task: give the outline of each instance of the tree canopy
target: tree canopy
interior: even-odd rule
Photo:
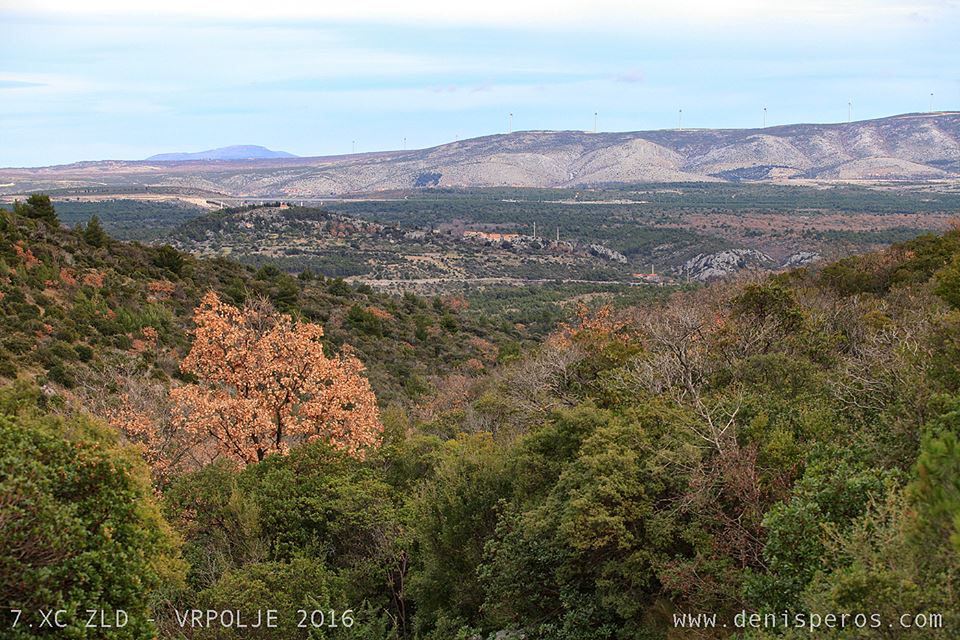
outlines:
[[[196,327],[193,346],[180,367],[199,381],[171,389],[175,425],[193,435],[197,443],[211,438],[219,452],[245,463],[261,461],[270,453],[285,453],[295,443],[320,438],[355,455],[378,443],[381,427],[376,400],[368,382],[362,375],[365,367],[346,349],[337,357],[327,357],[322,341],[323,331],[319,325],[293,320],[290,316],[274,312],[269,305],[248,303],[242,310],[223,303],[215,293],[206,294],[194,316]]]

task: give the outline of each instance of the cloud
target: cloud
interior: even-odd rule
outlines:
[[[0,91],[30,92],[32,94],[40,94],[47,95],[61,93],[67,93],[91,89],[93,84],[77,76],[62,74],[28,73],[22,73],[7,71],[0,71]]]
[[[46,86],[44,83],[6,79],[0,78],[0,89],[19,89],[41,87]]]
[[[791,3],[750,0],[647,2],[643,0],[488,0],[482,4],[411,0],[352,0],[346,3],[230,0],[0,0],[0,19],[8,28],[0,44],[0,112],[5,145],[0,150],[0,164],[73,160],[121,153],[96,144],[139,144],[135,158],[174,146],[206,148],[236,143],[236,132],[252,131],[271,145],[302,153],[348,151],[354,138],[367,149],[397,147],[399,135],[435,142],[507,128],[507,113],[514,113],[514,128],[592,128],[595,111],[603,128],[640,129],[676,126],[677,109],[683,106],[685,126],[760,126],[763,105],[777,122],[846,120],[847,100],[853,97],[855,117],[927,109],[930,90],[945,102],[956,93],[958,3],[929,0],[797,0]]]
[[[154,116],[167,113],[171,113],[174,111],[171,107],[147,100],[132,98],[120,98],[113,97],[105,99],[99,100],[90,106],[93,113],[104,115],[129,115],[129,114]]]
[[[305,2],[301,0],[275,0],[266,3],[259,0],[140,0],[133,2],[126,0],[32,0],[26,10],[21,0],[0,0],[0,9],[20,13],[44,13],[57,15],[102,16],[120,15],[173,16],[238,21],[312,21],[423,25],[457,25],[535,28],[561,27],[578,29],[598,27],[631,30],[666,24],[692,28],[763,22],[789,27],[799,24],[841,24],[901,20],[913,14],[935,16],[957,11],[956,3],[942,0],[798,0],[794,2],[767,2],[763,0],[674,0],[668,3],[650,0],[496,0],[481,2],[451,2],[447,0],[353,0],[349,2]]]
[[[644,82],[645,78],[643,71],[639,69],[630,69],[619,74],[615,78],[617,82],[635,84]]]

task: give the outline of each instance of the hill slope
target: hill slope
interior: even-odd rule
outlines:
[[[100,190],[149,186],[206,192],[232,196],[304,198],[429,186],[456,187],[518,186],[533,187],[565,187],[611,183],[808,179],[854,181],[893,180],[939,180],[960,178],[960,112],[921,113],[842,124],[793,124],[762,129],[672,130],[613,133],[590,133],[575,131],[532,131],[475,138],[421,150],[315,158],[275,158],[248,160],[190,160],[174,163],[104,161],[43,168],[0,170],[2,193],[21,193],[38,190],[93,188]]]
[[[451,377],[419,406],[384,410],[384,443],[357,460],[319,440],[240,468],[226,460],[187,465],[149,490],[132,448],[117,446],[120,436],[70,412],[72,394],[90,411],[106,396],[134,406],[146,382],[166,401],[177,358],[190,340],[184,325],[197,293],[213,288],[225,295],[267,293],[277,304],[324,322],[328,341],[346,332],[372,370],[406,381],[423,368],[465,366],[493,346],[470,335],[460,309],[407,297],[391,300],[331,281],[293,282],[270,270],[255,275],[229,261],[201,260],[57,227],[41,208],[20,215],[0,211],[0,485],[0,539],[1,588],[18,612],[40,592],[82,611],[91,602],[128,606],[139,637],[183,638],[180,603],[202,603],[214,611],[276,609],[291,627],[304,607],[363,603],[345,611],[354,637],[372,640],[522,637],[549,640],[666,640],[684,636],[670,612],[711,611],[721,620],[743,620],[747,612],[778,611],[776,628],[756,629],[755,640],[810,637],[816,624],[849,610],[879,629],[904,628],[903,634],[857,636],[955,639],[960,596],[960,230],[917,238],[879,253],[852,257],[826,266],[679,293],[659,304],[580,312],[539,347],[504,358],[492,373]],[[144,430],[140,420],[121,428],[135,440]],[[178,427],[168,432],[176,445],[191,437]],[[340,300],[354,305],[339,326]],[[734,629],[695,637],[735,638]],[[281,626],[273,638],[298,637]]]
[[[0,385],[20,377],[71,389],[102,388],[124,370],[134,370],[142,379],[166,380],[180,376],[178,365],[189,342],[193,310],[204,293],[213,290],[234,305],[248,299],[265,298],[280,310],[324,325],[326,346],[335,351],[348,343],[367,365],[369,378],[381,402],[404,401],[429,391],[436,378],[465,368],[472,374],[496,363],[499,345],[528,340],[525,330],[470,312],[463,300],[448,298],[429,300],[410,294],[400,298],[377,293],[369,288],[306,274],[297,279],[268,266],[257,270],[226,259],[197,259],[166,247],[152,247],[105,238],[92,245],[82,232],[52,225],[0,209]]]

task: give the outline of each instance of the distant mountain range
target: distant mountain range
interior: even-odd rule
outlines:
[[[162,162],[201,160],[241,160],[287,158],[294,158],[298,156],[282,151],[274,151],[261,146],[253,145],[235,145],[199,152],[165,153],[149,156],[145,161],[164,161]]]
[[[181,156],[155,156],[147,162],[102,161],[33,169],[0,169],[0,193],[21,193],[39,189],[71,188],[158,187],[235,196],[296,198],[424,187],[573,187],[618,183],[714,181],[838,181],[851,182],[960,180],[960,112],[908,114],[843,124],[797,124],[755,129],[682,129],[613,133],[592,133],[577,131],[530,131],[468,139],[427,149],[308,158],[259,156],[241,151],[242,159],[206,159],[191,154],[177,162],[163,162]],[[229,149],[263,149],[255,146]]]

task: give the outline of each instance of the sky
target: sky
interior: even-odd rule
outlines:
[[[683,127],[757,127],[775,124],[846,121],[849,107],[854,120],[918,111],[960,109],[960,0],[659,0],[485,0],[478,2],[455,0],[257,0],[0,0],[0,166],[36,166],[102,159],[142,159],[155,153],[202,150],[236,144],[256,144],[305,156],[433,146],[458,139],[507,132],[512,112],[513,130],[568,129],[629,131],[677,127],[681,109]]]

